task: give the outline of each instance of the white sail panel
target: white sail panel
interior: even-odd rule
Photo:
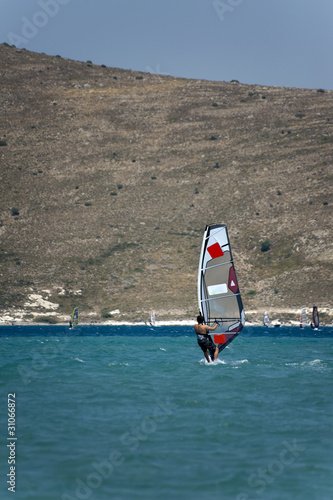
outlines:
[[[211,295],[216,295],[225,294],[228,292],[228,288],[226,283],[221,283],[223,284],[212,285],[208,287],[208,294]]]

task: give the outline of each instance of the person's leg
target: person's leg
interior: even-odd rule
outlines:
[[[210,362],[210,359],[208,353],[208,349],[207,342],[205,341],[198,341],[198,344],[204,354],[205,357],[208,363]]]
[[[209,346],[209,351],[211,360],[214,361],[217,359],[219,353],[219,349],[218,348],[211,339]]]

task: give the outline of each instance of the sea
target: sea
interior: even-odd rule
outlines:
[[[333,500],[333,412],[332,397],[333,367],[333,328],[323,327],[317,331],[292,327],[269,328],[246,326],[234,341],[219,356],[217,362],[206,364],[192,326],[79,326],[72,330],[65,326],[0,326],[0,437],[0,499],[25,500]]]

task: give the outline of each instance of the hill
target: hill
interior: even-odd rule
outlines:
[[[112,68],[19,50],[4,44],[0,46],[1,79],[0,155],[1,159],[0,238],[0,316],[36,320],[43,316],[67,319],[74,305],[79,305],[83,321],[97,321],[111,317],[132,320],[147,320],[150,309],[155,309],[158,319],[193,318],[197,313],[196,278],[202,236],[206,224],[220,222],[228,226],[240,288],[248,318],[260,317],[263,309],[295,320],[300,307],[316,305],[330,315],[333,257],[332,234],[332,194],[333,92],[328,90],[268,87],[230,82],[191,80]]]

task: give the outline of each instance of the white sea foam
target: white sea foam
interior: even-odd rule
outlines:
[[[201,364],[204,364],[208,366],[215,366],[221,364],[228,364],[223,360],[218,359],[215,361],[211,361],[209,362],[205,359],[207,358],[202,358],[200,361]]]
[[[314,360],[308,363],[312,366],[313,365],[320,364],[322,361],[319,359],[315,359],[317,360]]]
[[[295,362],[293,363],[285,363],[285,366],[296,367],[301,368],[299,369],[313,368],[321,370],[327,368],[327,365],[323,360],[317,359],[310,361],[304,361],[300,363]]]

